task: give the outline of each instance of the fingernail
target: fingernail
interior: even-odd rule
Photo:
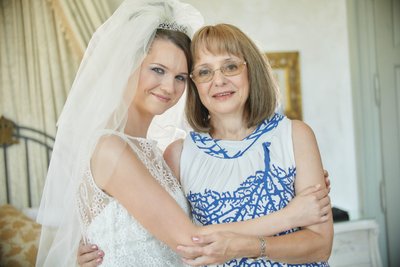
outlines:
[[[91,248],[93,249],[97,249],[97,246],[96,245],[92,245]]]
[[[95,261],[97,262],[101,262],[103,258],[99,258]]]
[[[103,254],[102,250],[101,252],[100,250],[97,254],[100,256],[104,255]]]

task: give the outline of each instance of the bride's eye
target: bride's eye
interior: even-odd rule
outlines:
[[[181,82],[186,82],[187,78],[187,77],[183,75],[179,75],[174,78]]]
[[[154,67],[150,69],[158,74],[164,74],[165,73],[164,69],[158,67]]]

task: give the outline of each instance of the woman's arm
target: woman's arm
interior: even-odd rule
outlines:
[[[326,222],[305,227],[300,231],[286,235],[275,237],[267,237],[267,257],[277,261],[281,261],[291,263],[295,263],[319,261],[327,261],[331,252],[333,237],[333,225],[331,209],[327,209],[327,216],[328,220]],[[301,121],[292,121],[292,133],[294,152],[296,164],[296,172],[295,187],[296,193],[313,184],[320,184],[325,187],[322,163],[315,135],[310,127]]]
[[[232,226],[233,232],[219,231],[193,237],[193,242],[197,244],[194,246],[178,246],[178,250],[184,261],[186,263],[192,266],[200,266],[214,264],[219,264],[235,258],[241,258],[246,257],[251,258],[255,258],[259,257],[261,253],[260,242],[260,236],[240,233],[237,232],[243,232],[243,229],[237,229],[236,224],[229,224],[227,225],[218,225],[221,226]],[[321,211],[321,218],[328,220],[329,215],[327,214],[330,209],[329,199],[326,199],[326,206]],[[317,187],[313,186],[306,189],[300,194],[307,194],[310,192],[315,191]],[[245,222],[247,226],[255,220],[253,219]],[[304,208],[298,205],[298,210],[301,212]],[[293,200],[288,204],[290,205],[295,201]],[[264,216],[265,218],[272,215]],[[297,200],[300,196],[296,196]]]
[[[267,237],[267,257],[277,261],[281,261],[289,263],[295,263],[319,261],[323,261],[328,260],[331,252],[333,237],[333,225],[331,209],[327,209],[327,222],[304,227],[301,231],[276,237]],[[310,127],[301,121],[292,121],[292,133],[294,152],[296,164],[296,172],[295,187],[296,193],[313,184],[320,184],[325,187],[322,163],[315,135]]]

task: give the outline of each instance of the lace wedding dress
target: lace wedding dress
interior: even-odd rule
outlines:
[[[158,240],[139,224],[117,200],[111,197],[101,190],[95,183],[89,167],[87,169],[79,189],[79,209],[85,231],[84,235],[87,242],[98,245],[105,253],[102,266],[185,266],[178,255],[163,243]],[[166,164],[162,156],[162,152],[158,148],[156,142],[148,139],[129,137],[125,135],[118,134],[130,147],[147,168],[151,174],[177,202],[185,212],[189,214],[189,208],[180,186],[172,174],[170,169]]]

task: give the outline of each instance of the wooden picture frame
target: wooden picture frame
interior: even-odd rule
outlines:
[[[302,102],[300,84],[299,56],[299,52],[269,52],[265,54],[269,61],[275,78],[280,90],[280,106],[279,110],[289,118],[294,119],[302,120]]]

